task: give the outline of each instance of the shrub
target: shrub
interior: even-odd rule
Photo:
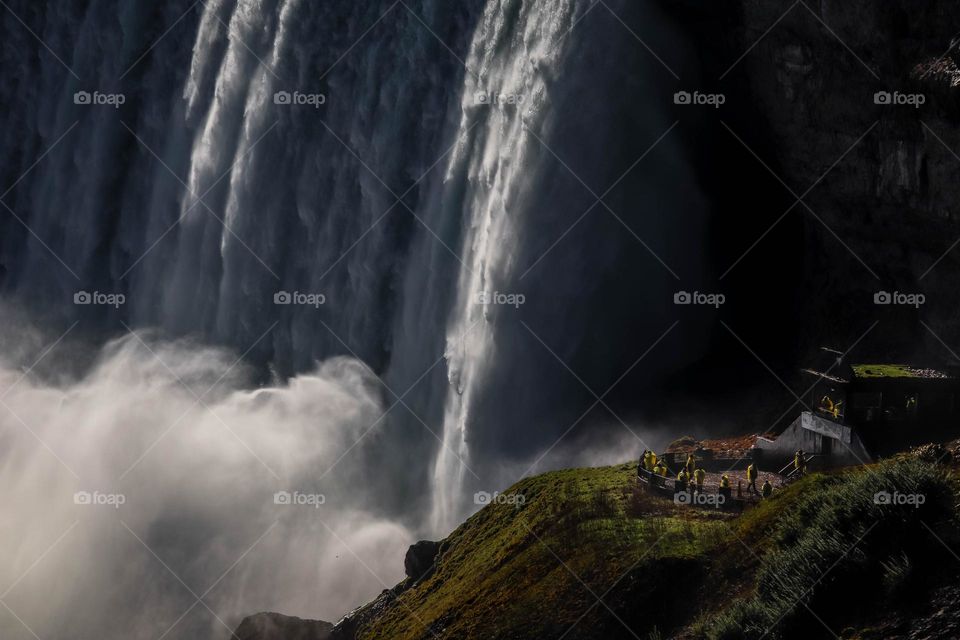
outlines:
[[[772,543],[756,574],[756,593],[748,599],[730,606],[707,626],[706,636],[715,640],[741,638],[781,638],[802,634],[811,622],[807,606],[822,616],[836,611],[837,601],[852,609],[888,596],[906,582],[915,559],[925,556],[930,536],[921,522],[932,524],[953,513],[954,496],[944,471],[915,459],[904,459],[860,469],[824,481],[811,478],[804,481],[818,484],[819,490],[805,494],[792,506],[783,510],[770,533]],[[905,501],[904,496],[923,496],[922,500]],[[881,495],[882,491],[891,497],[889,504]],[[813,621],[821,632],[820,622]]]

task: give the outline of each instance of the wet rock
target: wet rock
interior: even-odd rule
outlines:
[[[404,560],[404,564],[406,575],[414,581],[417,581],[431,573],[441,546],[441,542],[422,540],[409,547]]]
[[[330,640],[333,624],[327,622],[315,620],[309,620],[273,613],[266,612],[253,615],[244,619],[234,633],[235,638],[242,640]]]

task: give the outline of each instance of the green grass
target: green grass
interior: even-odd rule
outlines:
[[[527,499],[523,507],[495,504],[485,507],[450,535],[435,574],[401,593],[358,630],[358,639],[494,638],[625,638],[622,621],[640,638],[761,638],[826,637],[826,632],[807,610],[817,610],[835,630],[866,622],[910,593],[922,593],[933,563],[943,565],[944,552],[921,524],[934,528],[948,544],[957,544],[956,487],[946,472],[909,456],[832,475],[812,474],[739,516],[682,507],[638,489],[635,464],[552,472],[521,481],[503,493],[520,493]],[[874,495],[881,490],[925,494],[926,502],[921,507],[875,504]],[[839,610],[847,617],[833,620]]]
[[[921,375],[915,367],[899,364],[859,364],[851,366],[856,377],[861,378],[921,378],[926,376]]]
[[[902,459],[834,476],[813,475],[790,487],[778,497],[743,518],[739,525],[740,537],[759,541],[754,551],[758,556],[748,599],[740,599],[710,620],[701,620],[697,634],[712,640],[801,637],[826,631],[811,611],[828,612],[818,617],[828,619],[839,611],[855,618],[864,606],[875,610],[882,603],[896,604],[896,597],[909,590],[914,564],[926,565],[945,553],[924,528],[954,517],[955,489],[944,471],[915,459]],[[922,506],[876,504],[873,496],[880,491],[924,495],[926,501]]]
[[[705,550],[720,543],[727,528],[722,515],[675,507],[670,501],[651,497],[637,490],[635,463],[613,467],[557,471],[521,481],[504,493],[523,493],[527,502],[522,508],[493,504],[474,515],[448,538],[449,546],[434,576],[403,593],[395,603],[369,627],[360,630],[359,638],[410,639],[428,637],[427,624],[441,637],[478,638],[500,637],[561,636],[577,621],[598,596],[614,586],[612,595],[636,582],[631,576],[640,576],[665,560],[681,564],[702,562]],[[598,605],[578,623],[574,637],[602,636],[604,624],[611,624],[610,614]],[[654,633],[652,616],[648,632]]]

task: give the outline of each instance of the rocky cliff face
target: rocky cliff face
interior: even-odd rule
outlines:
[[[960,237],[960,126],[958,44],[960,5],[947,1],[801,0],[736,0],[705,13],[677,15],[704,45],[699,53],[704,88],[726,94],[727,103],[719,112],[720,148],[702,170],[716,172],[718,163],[737,159],[725,174],[733,184],[717,189],[720,225],[736,227],[720,251],[719,266],[736,264],[721,281],[764,300],[774,287],[794,289],[794,313],[800,315],[801,355],[824,341],[844,350],[876,320],[881,322],[866,342],[868,352],[883,350],[906,358],[918,356],[917,346],[926,343],[928,352],[948,355],[921,320],[948,344],[956,344],[960,331],[951,325],[959,295],[952,283],[960,265],[960,251],[954,245]],[[873,295],[879,291],[926,294],[922,306],[874,306]],[[799,263],[797,275],[757,273],[787,266],[786,261]],[[772,321],[763,302],[750,311]]]

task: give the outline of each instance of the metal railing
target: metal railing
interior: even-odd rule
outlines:
[[[777,474],[781,476],[786,480],[791,480],[796,478],[800,471],[795,465],[795,459],[791,459]],[[805,454],[804,459],[804,469],[809,465],[810,461],[817,457],[817,454]]]
[[[680,490],[676,477],[664,476],[645,469],[642,466],[638,468],[637,479],[648,486],[648,490],[660,494],[665,497],[688,493],[692,496],[696,486],[696,482],[688,481]],[[704,483],[702,492],[697,490],[697,493],[711,494],[715,493],[725,495],[725,502],[715,505],[716,508],[742,510],[746,500],[740,496],[734,497],[732,487],[721,489],[715,485],[708,485]]]

